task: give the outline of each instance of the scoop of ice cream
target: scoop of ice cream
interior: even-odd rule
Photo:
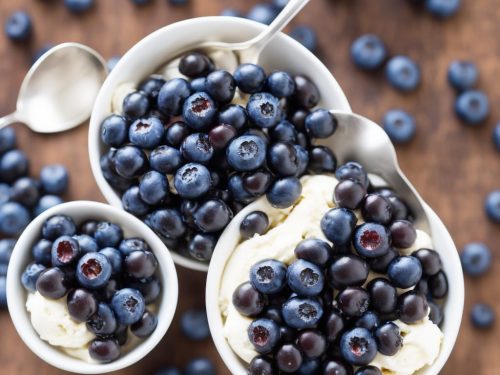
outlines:
[[[72,349],[78,349],[87,348],[89,342],[95,338],[94,334],[87,330],[86,324],[74,321],[70,316],[68,311],[65,297],[57,300],[53,300],[43,297],[39,292],[28,294],[26,305],[27,310],[31,313],[31,324],[42,340],[46,341],[52,345]]]

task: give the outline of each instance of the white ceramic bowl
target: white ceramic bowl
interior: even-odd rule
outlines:
[[[130,82],[137,84],[169,61],[200,43],[209,40],[216,40],[228,42],[236,42],[248,40],[264,29],[264,25],[256,22],[234,17],[202,17],[183,21],[165,27],[149,35],[134,46],[123,56],[107,78],[99,93],[91,116],[89,132],[89,153],[92,170],[97,183],[106,200],[115,207],[122,207],[121,198],[111,187],[104,178],[99,163],[99,158],[108,149],[100,140],[100,125],[103,119],[111,114],[111,103],[114,91],[120,84]],[[320,107],[350,111],[350,107],[342,90],[327,68],[309,51],[299,43],[282,33],[274,38],[262,53],[259,63],[268,71],[280,69],[293,73],[307,75],[318,87],[322,95]],[[177,264],[194,270],[207,271],[207,265],[173,252],[172,257]]]
[[[169,252],[161,240],[141,221],[124,211],[105,204],[87,201],[75,201],[56,206],[44,212],[31,222],[22,234],[17,242],[12,254],[8,269],[7,282],[7,299],[9,312],[17,332],[28,347],[43,360],[53,366],[71,372],[85,374],[100,374],[120,370],[137,362],[149,353],[160,341],[167,331],[172,321],[176,309],[178,296],[178,281],[174,263]],[[40,239],[43,222],[48,218],[57,214],[63,214],[72,217],[77,224],[89,219],[104,220],[115,223],[121,226],[126,237],[141,237],[148,242],[158,261],[158,268],[157,273],[162,289],[157,306],[158,325],[152,335],[142,341],[135,347],[114,361],[106,364],[88,363],[70,356],[40,338],[32,326],[29,313],[25,307],[27,294],[21,283],[21,276],[27,264],[32,261],[31,249],[35,242]]]
[[[241,241],[239,229],[240,223],[248,213],[255,211],[262,211],[268,214],[276,210],[263,198],[246,207],[236,215],[219,239],[209,266],[206,288],[206,306],[211,334],[218,351],[232,375],[242,375],[247,374],[247,366],[232,350],[224,336],[223,322],[220,308],[218,303],[220,286],[225,266],[227,261],[236,247]],[[429,218],[435,249],[439,252],[443,261],[443,266],[449,280],[449,293],[444,308],[445,319],[441,329],[444,334],[444,339],[439,356],[433,364],[418,371],[415,375],[437,375],[445,364],[454,346],[460,327],[464,302],[464,281],[460,262],[456,248],[450,235],[442,222],[430,207],[425,204],[425,209]]]

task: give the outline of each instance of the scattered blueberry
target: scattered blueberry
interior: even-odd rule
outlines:
[[[495,190],[488,194],[486,198],[485,203],[485,209],[486,213],[490,220],[496,223],[500,223],[500,190]]]
[[[40,172],[40,182],[45,192],[49,194],[54,194],[58,195],[62,194],[66,191],[68,187],[68,183],[69,179],[67,169],[62,165],[58,164],[54,164],[43,167]]]
[[[64,3],[66,6],[71,12],[79,14],[87,11],[91,8],[92,8],[94,4],[94,0],[64,0]]]
[[[489,270],[492,264],[492,255],[491,251],[485,244],[481,243],[473,242],[465,245],[460,255],[460,259],[462,264],[462,267],[465,273],[471,276],[479,276],[483,274]]]
[[[479,73],[477,66],[473,62],[469,61],[461,60],[456,60],[451,62],[448,68],[448,80],[451,85],[459,92],[467,90],[473,89],[477,82],[478,81]]]
[[[448,18],[454,15],[459,9],[461,5],[461,0],[426,0],[425,5],[426,9],[432,14],[437,17],[442,18]]]
[[[209,329],[206,311],[202,309],[198,310],[189,310],[184,313],[181,318],[181,328],[184,335],[190,339],[197,341],[204,340],[210,336],[210,331]]]
[[[493,309],[488,305],[479,303],[480,304],[475,304],[472,308],[470,317],[473,324],[476,328],[482,329],[486,329],[490,328],[494,325],[495,319],[495,313]]]
[[[26,12],[22,11],[16,11],[9,16],[6,21],[4,26],[4,30],[6,34],[11,40],[16,41],[26,41],[31,36],[32,32],[32,23],[30,15]]]
[[[397,109],[388,111],[384,116],[383,121],[383,127],[389,137],[394,143],[401,144],[409,142],[414,136],[416,132],[416,128],[415,119],[409,114],[405,111]]]
[[[215,375],[216,373],[215,367],[213,363],[208,358],[200,357],[192,360],[186,365],[184,372],[185,375]]]
[[[354,41],[351,47],[351,56],[356,66],[361,69],[369,71],[379,69],[387,57],[387,50],[382,40],[378,36],[371,34],[367,34],[361,36]]]
[[[483,123],[488,117],[490,110],[489,100],[484,92],[475,90],[468,90],[460,94],[455,101],[455,111],[459,118],[467,124],[470,125],[477,125]]]
[[[409,92],[415,90],[420,83],[421,77],[420,69],[416,62],[406,56],[399,55],[391,58],[386,65],[386,75],[389,82],[396,89],[403,92]]]
[[[318,43],[316,33],[311,27],[302,25],[298,25],[293,28],[290,32],[290,36],[296,40],[309,50],[313,52],[316,51]]]

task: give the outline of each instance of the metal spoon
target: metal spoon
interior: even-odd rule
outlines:
[[[372,121],[359,115],[340,111],[332,110],[331,113],[337,118],[338,126],[334,135],[318,143],[330,147],[334,152],[340,164],[350,161],[356,161],[363,165],[368,172],[380,176],[409,206],[413,214],[415,226],[430,234],[430,224],[424,206],[424,202],[414,187],[402,172],[398,164],[396,152],[392,143],[383,129]]]
[[[86,46],[76,43],[64,43],[54,47],[39,58],[28,72],[20,88],[15,112],[0,119],[0,129],[18,121],[24,123],[32,130],[41,133],[55,133],[70,129],[84,122],[90,115],[97,94],[108,73],[105,61],[97,52]]]
[[[214,41],[206,42],[196,46],[196,49],[200,49],[210,53],[221,51],[232,52],[235,56],[239,64],[244,63],[257,63],[260,54],[263,49],[274,37],[278,33],[291,21],[310,0],[290,0],[283,10],[279,13],[272,23],[263,31],[255,37],[245,42],[229,43]]]

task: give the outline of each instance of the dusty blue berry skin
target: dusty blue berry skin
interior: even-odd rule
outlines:
[[[252,135],[243,135],[232,140],[226,150],[226,157],[229,164],[238,171],[249,171],[257,169],[264,163],[266,156],[266,145],[260,137]]]
[[[128,127],[127,120],[122,116],[117,115],[113,114],[104,119],[101,125],[101,140],[106,144],[112,147],[119,147],[127,140],[128,132],[127,134]]]
[[[277,71],[270,74],[267,79],[267,90],[273,95],[279,98],[289,97],[294,94],[295,88],[295,83],[292,76],[288,73],[283,71]]]
[[[9,127],[5,128],[0,130],[0,154],[2,154],[6,152],[7,151],[14,149],[16,145],[16,134],[13,128]]]
[[[123,232],[121,228],[117,225],[113,223],[105,222],[100,222],[97,226],[94,236],[95,239],[100,248],[107,247],[117,247],[123,238]]]
[[[164,128],[161,120],[156,117],[150,117],[146,119],[141,118],[132,123],[129,129],[129,138],[131,143],[135,145],[144,149],[152,149],[158,146],[162,140],[164,135]]]
[[[111,263],[105,255],[100,253],[92,252],[94,253],[88,253],[82,256],[78,262],[76,270],[76,277],[80,285],[85,288],[92,289],[97,289],[101,288],[106,285],[110,278],[113,270]],[[99,264],[99,274],[88,277],[86,269],[86,265],[95,266],[93,265]]]
[[[150,206],[143,201],[140,195],[140,190],[138,186],[132,186],[122,194],[122,205],[125,210],[130,213],[136,216],[142,216],[147,214],[150,210]]]
[[[412,140],[415,135],[416,131],[416,127],[415,120],[410,114],[405,111],[397,109],[388,111],[384,116],[383,121],[383,127],[389,137],[394,143],[398,144],[402,144],[407,143]]]
[[[234,78],[239,89],[246,93],[255,93],[260,92],[263,88],[266,81],[266,75],[264,70],[261,66],[254,64],[241,64],[236,70],[234,74]]]
[[[31,219],[30,213],[25,207],[18,203],[12,202],[8,202],[0,206],[0,233],[9,236],[15,237],[19,235],[26,227],[29,223]]]
[[[410,256],[400,256],[393,260],[389,265],[387,274],[388,274],[390,280],[396,287],[405,289],[414,286],[421,279],[422,275],[422,269],[420,261],[416,257]]]
[[[20,177],[24,176],[28,173],[29,167],[29,161],[25,153],[19,150],[15,149],[6,152],[1,156],[0,161],[0,179],[7,183],[11,183]]]
[[[264,318],[254,320],[249,326],[247,331],[249,340],[253,345],[255,350],[261,354],[266,354],[271,352],[275,348],[278,343],[280,339],[280,331],[279,327],[277,323],[270,319]],[[266,340],[262,340],[261,336],[264,329],[267,333],[266,334]]]
[[[320,267],[308,261],[300,259],[291,264],[288,268],[287,273],[287,282],[292,291],[296,293],[300,296],[316,296],[320,294],[323,289],[325,281],[324,278],[324,274]]]
[[[60,237],[55,240],[52,246],[51,253],[51,259],[52,265],[57,267],[64,266],[68,265],[75,262],[81,253],[81,250],[78,241],[74,238],[70,236],[65,235]],[[62,257],[58,255],[61,251],[65,251],[66,255]]]
[[[63,235],[72,236],[76,233],[76,227],[74,222],[69,216],[63,215],[56,215],[51,217],[45,221],[42,227],[42,237],[48,240],[52,241]]]
[[[303,25],[297,25],[290,31],[290,36],[296,40],[309,50],[312,52],[315,52],[318,46],[317,36],[315,31],[311,27]]]
[[[484,274],[491,268],[492,264],[492,253],[488,246],[482,243],[473,242],[465,245],[460,255],[461,264],[464,271],[467,275],[476,277],[480,276]]]
[[[496,223],[500,223],[500,190],[495,190],[488,194],[485,201],[485,210],[487,215],[490,220]]]
[[[293,328],[301,329],[314,327],[320,320],[323,314],[323,307],[316,299],[310,298],[302,298],[296,297],[290,299],[283,304],[282,311],[283,318],[287,325]]]
[[[456,60],[451,62],[448,68],[448,72],[447,77],[450,84],[455,89],[460,92],[474,88],[478,80],[479,76],[479,71],[477,67],[474,63],[470,61],[460,60]]]
[[[420,83],[421,77],[420,69],[415,61],[408,57],[399,55],[394,57],[389,60],[386,66],[386,76],[390,84],[396,89],[402,92],[409,92],[415,90]]]
[[[248,114],[253,123],[259,127],[264,128],[270,128],[276,125],[281,120],[282,112],[278,98],[268,93],[256,93],[251,96],[246,107]]]
[[[190,127],[195,130],[202,130],[211,125],[217,113],[217,111],[215,103],[211,96],[205,92],[197,92],[186,99],[183,106],[182,112],[184,119],[188,125]]]
[[[460,8],[461,4],[461,0],[426,0],[425,5],[427,11],[438,18],[445,19],[449,18],[457,13]]]
[[[340,349],[342,357],[349,363],[356,366],[361,366],[368,365],[375,357],[377,353],[377,344],[370,331],[364,328],[355,328],[348,331],[343,334],[340,341]]]
[[[250,270],[250,281],[255,289],[256,289],[262,293],[269,294],[277,293],[284,288],[286,284],[287,268],[284,263],[273,259],[267,259],[259,262],[253,265]]]
[[[16,242],[16,240],[12,239],[1,239],[0,242],[0,264],[5,264],[6,266],[9,262],[11,255],[13,249],[14,249]]]
[[[142,200],[146,203],[150,205],[154,205],[158,204],[168,196],[169,188],[168,180],[165,175],[160,173],[156,171],[149,171],[141,177],[139,185],[139,194]]]
[[[12,41],[21,42],[28,40],[31,36],[33,27],[30,15],[26,12],[22,11],[18,11],[11,14],[7,19],[4,25],[4,31],[8,38],[12,40]]]
[[[488,118],[490,111],[490,105],[488,97],[484,92],[477,90],[468,90],[460,94],[455,101],[455,111],[458,117],[466,124],[472,126],[481,124]]]
[[[48,165],[42,168],[40,172],[40,182],[43,189],[46,193],[60,195],[67,191],[69,180],[69,175],[67,170],[65,166],[58,164],[54,164],[52,165]]]
[[[487,329],[491,328],[494,324],[495,320],[495,313],[493,309],[488,305],[479,303],[474,305],[471,311],[470,317],[473,325],[477,328],[482,329]]]
[[[356,217],[352,211],[344,208],[334,208],[326,213],[321,220],[321,228],[326,237],[335,245],[340,246],[347,244],[351,239],[357,221]]]
[[[367,34],[361,36],[354,41],[351,47],[351,57],[355,65],[362,70],[372,71],[380,68],[387,57],[387,50],[382,40],[378,36],[371,34]]]
[[[25,270],[21,276],[21,281],[25,289],[33,293],[36,292],[36,282],[39,275],[47,268],[40,264],[32,263],[27,266]]]
[[[111,302],[111,306],[119,323],[129,325],[134,323],[140,320],[145,310],[145,303],[144,298],[138,290],[130,288],[125,288],[116,292],[113,297]]]
[[[94,238],[90,236],[85,234],[80,234],[82,235],[76,235],[72,237],[78,242],[82,254],[94,252],[98,252],[99,248]]]
[[[45,195],[40,198],[34,209],[34,213],[36,217],[37,216],[39,215],[43,212],[51,208],[64,202],[63,199],[56,195]]]
[[[205,339],[209,337],[210,333],[206,311],[202,309],[198,310],[191,309],[185,312],[181,317],[181,328],[184,335],[190,339],[196,341],[200,341]]]
[[[191,89],[189,84],[186,80],[179,78],[175,78],[168,81],[163,85],[158,94],[157,101],[157,105],[159,110],[166,115],[177,116],[181,114],[184,101],[191,95]]]
[[[206,193],[211,187],[211,178],[210,173],[207,168],[201,164],[195,163],[188,163],[177,170],[174,179],[174,186],[181,197],[190,199],[199,197]]]
[[[268,191],[266,195],[267,199],[273,207],[280,208],[286,208],[292,206],[299,199],[302,192],[302,186],[299,179],[295,177],[286,177],[277,180],[273,183],[271,187]]]

